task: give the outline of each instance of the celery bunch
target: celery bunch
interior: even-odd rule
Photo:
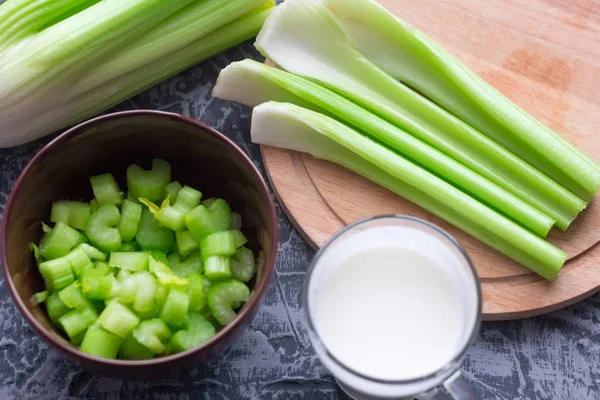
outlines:
[[[9,147],[25,143],[90,117],[207,58],[256,35],[274,4],[271,0],[129,0],[9,0],[0,5],[0,147]]]

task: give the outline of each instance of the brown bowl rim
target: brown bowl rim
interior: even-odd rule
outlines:
[[[157,366],[187,358],[198,352],[211,348],[224,339],[245,321],[250,319],[259,306],[267,292],[275,266],[279,240],[278,219],[273,198],[270,194],[267,184],[257,168],[246,153],[230,139],[220,132],[203,122],[184,115],[154,110],[131,110],[104,115],[88,120],[69,129],[51,141],[38,151],[23,170],[13,185],[4,208],[2,223],[0,227],[0,250],[2,265],[2,270],[5,275],[9,292],[21,313],[38,334],[48,342],[70,355],[82,364],[91,363],[100,363],[106,366],[142,368],[152,366]],[[269,200],[268,209],[271,220],[271,229],[273,233],[271,240],[271,249],[265,267],[263,279],[254,286],[254,294],[249,302],[245,304],[234,321],[217,333],[213,338],[198,346],[184,352],[148,360],[130,360],[110,359],[90,355],[56,338],[34,318],[18,295],[8,268],[6,252],[8,235],[7,230],[8,222],[11,218],[11,211],[14,199],[20,188],[32,168],[53,152],[56,146],[85,132],[96,124],[111,120],[146,115],[157,116],[177,121],[192,126],[212,135],[234,151],[241,158],[260,184],[262,195]]]

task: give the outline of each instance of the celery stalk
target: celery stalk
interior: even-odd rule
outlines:
[[[396,79],[416,89],[444,108],[587,200],[600,188],[600,173],[599,166],[561,137],[535,119],[488,84],[441,46],[423,33],[396,17],[372,0],[320,0],[330,11],[357,49],[372,62]]]
[[[186,17],[168,18],[193,0],[134,0],[123,3],[119,0],[104,0],[65,20],[19,42],[7,65],[3,64],[4,54],[0,53],[0,147],[9,147],[27,142],[90,117],[117,104],[175,74],[226,49],[255,36],[273,7],[273,0],[258,2],[261,6],[243,15],[237,12],[226,15],[213,7],[212,17],[225,21],[220,24],[210,22],[213,27],[231,21],[207,34],[199,21],[189,24]],[[104,66],[133,40],[143,36],[150,31],[165,33],[144,46],[154,54],[163,54],[153,61],[128,64],[137,60],[132,56],[116,77],[111,79],[112,72]],[[183,44],[173,46],[165,30],[177,21],[187,23],[177,28],[176,38],[186,37]],[[58,51],[36,52],[32,50],[44,47],[65,49],[62,53]],[[79,22],[80,16],[89,17],[89,13],[98,16],[97,20]],[[17,68],[18,64],[26,67],[29,62],[36,68]],[[246,0],[244,4],[257,4],[257,0]],[[64,32],[70,25],[77,29],[70,32]],[[212,0],[212,4],[225,5],[222,1]],[[121,4],[122,8],[108,7],[115,3]],[[0,6],[0,19],[6,5]],[[105,34],[104,39],[98,34],[103,28]],[[89,82],[91,86],[81,85],[82,80]],[[60,46],[55,45],[61,40],[66,42]],[[137,4],[137,13],[128,12],[134,9]],[[232,21],[238,15],[242,16]]]
[[[321,114],[290,104],[267,102],[254,109],[251,132],[253,141],[260,144],[307,152],[317,157],[338,163],[360,173],[365,170],[367,174],[377,174],[377,168],[385,172],[378,180],[388,180],[386,173],[395,179],[393,187],[401,188],[405,185],[410,200],[416,202],[442,218],[452,217],[450,222],[460,221],[459,228],[464,229],[475,237],[547,279],[553,279],[559,271],[566,258],[565,253],[504,217],[488,207],[423,169],[337,121]],[[426,193],[425,201],[421,204],[419,192]]]
[[[542,195],[531,190],[527,192],[505,180],[494,180],[495,175],[481,176],[457,162],[423,143],[407,133],[332,91],[300,77],[250,60],[246,60],[230,65],[222,71],[213,92],[216,97],[238,101],[251,106],[270,100],[290,102],[334,117],[385,143],[404,156],[425,167],[432,172],[477,197],[494,208],[527,227],[540,236],[545,236],[553,223],[552,217],[559,227],[567,227],[584,205],[582,201],[564,190],[579,204],[575,211],[567,212],[557,205],[551,203]],[[535,172],[532,177],[543,179],[543,175]],[[240,84],[244,84],[244,91],[238,89]],[[520,182],[518,178],[512,177],[515,182]],[[537,171],[530,167],[526,170]]]
[[[293,0],[284,2],[267,20],[257,39],[256,46],[260,52],[284,69],[315,81],[332,89],[389,121],[483,176],[497,176],[526,190],[528,185],[541,192],[552,201],[577,203],[564,188],[556,192],[546,189],[545,185],[525,174],[522,165],[527,163],[522,161],[515,165],[514,160],[519,158],[502,146],[434,103],[388,75],[357,51],[331,14],[323,5],[314,0]],[[587,201],[596,189],[596,174],[600,185],[600,174],[589,170],[586,163],[572,163],[564,166],[564,174],[555,174],[551,177],[558,182],[552,186],[564,186]],[[527,183],[519,185],[520,179]],[[546,177],[543,182],[552,181]],[[494,182],[500,184],[497,177]],[[579,207],[574,205],[573,210]]]

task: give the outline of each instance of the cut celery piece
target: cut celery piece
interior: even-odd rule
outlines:
[[[363,0],[348,2],[344,0],[320,0],[329,9],[352,43],[368,59],[390,75],[422,93],[434,102],[486,135],[541,171],[588,201],[600,187],[600,175],[598,165],[561,137],[536,120],[469,69],[445,49],[424,34],[390,13],[373,1]]]
[[[148,209],[143,209],[142,215],[138,230],[136,234],[136,240],[142,249],[147,250],[155,250],[167,252],[171,249],[175,240],[175,234],[170,229],[160,226],[152,214]]]
[[[139,225],[142,213],[142,206],[128,200],[124,200],[122,204],[121,211],[121,218],[119,226],[119,230],[121,237],[121,241],[128,241],[132,240],[135,236]]]
[[[98,261],[106,261],[107,258],[107,254],[92,246],[86,243],[83,243],[78,246],[77,246],[75,250],[81,250],[85,252],[90,259]]]
[[[46,289],[53,292],[62,289],[73,283],[75,279],[71,265],[68,259],[64,257],[43,262],[39,266],[39,270],[44,280]]]
[[[247,282],[251,280],[255,273],[255,261],[253,253],[249,248],[242,247],[237,250],[236,254],[232,256],[231,261],[231,268],[232,278],[236,279],[242,282]]]
[[[205,259],[215,255],[222,256],[230,256],[236,253],[236,249],[235,236],[232,231],[225,231],[214,233],[203,238],[200,245],[202,257]]]
[[[161,200],[166,200],[166,198],[169,198],[170,202],[170,206],[171,205],[175,204],[179,190],[183,187],[181,185],[178,181],[174,181],[165,186],[165,198]]]
[[[164,252],[159,251],[155,250],[144,250],[144,252],[148,253],[155,260],[160,262],[168,266],[170,266],[168,258],[166,253]]]
[[[85,230],[87,225],[88,220],[91,214],[91,206],[87,203],[72,201],[56,201],[52,206],[50,221],[55,223],[60,222],[68,225],[73,228],[80,230]]]
[[[561,223],[560,228],[565,230],[568,223],[585,207],[585,203],[553,180],[497,143],[428,100],[395,80],[373,65],[354,49],[327,10],[311,1],[305,6],[293,1],[285,4],[266,26],[258,40],[258,47],[276,59],[281,58],[278,63],[291,72],[313,79],[333,89],[361,105],[370,104],[370,110],[419,139],[544,212]],[[345,115],[333,114],[358,129],[377,134],[377,129],[368,125],[368,121],[347,111]],[[315,29],[305,29],[304,18],[324,29],[330,34],[323,47],[315,46],[314,40],[306,36],[314,33]],[[289,101],[291,99],[268,96],[269,89],[260,86],[261,95],[271,97],[263,100]],[[322,58],[306,55],[315,52],[319,53],[332,46],[336,49],[322,54]],[[289,28],[280,18],[288,19],[286,15],[295,21]],[[279,40],[288,41],[286,48],[276,46]],[[286,36],[279,36],[276,31],[282,29],[285,24]],[[239,97],[252,98],[252,94],[247,91]],[[285,94],[286,90],[277,89],[273,94]],[[307,107],[306,102],[313,102],[305,98],[301,106]],[[311,63],[319,58],[318,66]],[[561,214],[564,221],[560,221]]]
[[[97,200],[100,207],[108,205],[118,205],[122,203],[123,193],[119,188],[118,184],[112,174],[108,173],[89,178],[96,201]]]
[[[171,286],[184,286],[188,284],[188,279],[178,277],[169,267],[161,262],[156,260],[151,256],[149,266],[150,272],[156,276],[160,285]]]
[[[118,208],[114,205],[106,205],[100,207],[97,211],[93,212],[89,220],[86,232],[91,244],[103,251],[108,252],[117,251],[121,246],[121,239],[119,231],[116,227],[120,221],[120,214]]]
[[[49,291],[43,290],[45,291],[38,292],[33,295],[32,295],[30,303],[31,302],[33,306],[34,305],[41,304],[45,302],[49,295]]]
[[[139,317],[128,308],[116,301],[111,301],[100,315],[98,321],[103,328],[112,333],[122,338],[124,338],[132,332],[139,323],[140,321]]]
[[[169,346],[173,352],[182,352],[188,350],[205,342],[216,334],[215,327],[203,316],[199,314],[190,314],[189,319],[189,325],[187,329],[176,332],[169,341]]]
[[[199,205],[187,214],[184,220],[187,227],[198,243],[207,235],[218,232],[218,226],[212,214],[205,205]]]
[[[214,317],[222,325],[227,325],[233,321],[237,315],[233,308],[239,304],[248,301],[250,294],[249,288],[244,284],[236,280],[228,280],[230,281],[221,282],[214,285],[210,288],[208,295],[208,303]]]
[[[59,299],[69,308],[82,308],[89,305],[88,301],[87,301],[82,292],[80,282],[75,282],[58,292]]]
[[[119,350],[119,358],[130,360],[139,360],[150,359],[154,356],[152,352],[146,347],[142,345],[130,334],[123,341]]]
[[[177,198],[173,207],[181,210],[187,213],[197,206],[201,204],[202,193],[188,186],[184,186],[184,187],[180,189],[177,195]]]
[[[45,261],[41,254],[38,246],[34,243],[30,243],[29,246],[30,249],[33,254],[37,264],[39,265],[40,264]]]
[[[338,163],[360,173],[364,170],[369,178],[377,180],[387,178],[374,176],[371,163],[408,187],[399,193],[442,218],[447,218],[446,208],[452,208],[455,214],[449,222],[454,223],[475,237],[547,279],[553,279],[565,262],[566,256],[564,252],[526,230],[488,207],[421,168],[337,121],[309,110],[289,104],[266,103],[254,109],[252,121],[252,139],[257,143],[312,153],[316,157]],[[412,192],[412,188],[427,194],[427,199],[421,203],[420,197]],[[438,208],[429,201],[430,197],[443,206],[438,214]],[[473,230],[473,224],[479,227]]]
[[[189,304],[189,296],[187,292],[176,288],[171,288],[168,293],[161,310],[160,318],[170,326],[177,328],[183,327],[186,321]]]
[[[93,268],[93,263],[89,256],[83,249],[78,247],[63,258],[68,260],[74,274],[77,279],[80,279],[84,272],[89,269]]]
[[[230,231],[233,236],[235,248],[237,249],[245,245],[248,241],[244,234],[239,230],[232,230]]]
[[[61,222],[57,222],[51,231],[45,234],[42,238],[39,245],[39,249],[41,256],[48,260],[65,256],[74,248],[80,244],[86,242],[86,239],[84,235],[76,230]]]
[[[188,231],[183,231],[181,232],[176,232],[176,239],[177,243],[178,251],[181,255],[186,256],[199,249],[199,245],[192,234]]]
[[[113,295],[113,291],[116,284],[116,278],[112,275],[99,275],[95,276],[93,273],[84,275],[81,288],[83,293],[88,299],[95,300],[105,300],[110,299]],[[99,271],[94,269],[94,272]]]
[[[91,304],[82,308],[72,310],[59,318],[60,325],[73,343],[78,344],[83,337],[79,336],[99,317],[93,306]]]
[[[159,354],[164,352],[165,348],[165,343],[168,341],[172,334],[170,329],[163,320],[156,318],[140,322],[140,324],[132,333],[133,338],[135,338],[137,342],[149,349],[154,354]]]
[[[90,202],[91,211],[93,212],[97,211],[99,207],[100,207],[98,202],[97,199],[92,199]]]
[[[136,287],[135,298],[133,304],[134,310],[139,313],[149,312],[155,308],[155,300],[157,288],[157,281],[149,272],[145,271],[134,274],[129,278],[135,280]]]
[[[120,337],[112,333],[105,330],[98,325],[92,325],[86,332],[80,347],[82,351],[95,356],[114,359],[116,358],[123,339]]]
[[[204,309],[207,304],[207,293],[205,290],[204,277],[198,273],[193,273],[188,276],[189,284],[188,283],[189,306],[189,311],[194,312],[199,312]]]
[[[46,310],[51,321],[55,325],[57,325],[60,317],[61,317],[70,311],[70,308],[65,305],[60,299],[57,293],[52,293],[47,298],[44,303]]]
[[[203,269],[203,260],[201,255],[199,251],[197,251],[182,259],[179,254],[173,253],[168,256],[169,265],[174,273],[181,278],[185,278],[189,275],[193,273],[202,273]]]
[[[232,213],[230,207],[227,202],[223,199],[217,198],[219,199],[214,200],[211,204],[207,206],[208,210],[212,215],[215,226],[216,231],[224,231],[228,230],[231,225],[232,217]]]
[[[134,252],[142,250],[136,240],[130,240],[132,241],[123,242],[121,246],[118,250],[120,252]]]
[[[209,257],[205,259],[204,268],[204,273],[207,278],[212,281],[219,280],[227,279],[231,278],[232,274],[231,267],[231,261],[229,257],[225,256],[214,255]]]
[[[109,261],[109,266],[116,267],[130,271],[138,272],[139,271],[144,271],[148,270],[150,256],[148,253],[140,252],[112,252]]]
[[[239,213],[235,212],[232,212],[232,221],[230,227],[231,230],[240,230],[242,226],[242,217]]]
[[[171,167],[169,163],[161,159],[154,159],[152,162],[152,169],[147,171],[136,165],[129,166],[127,170],[127,178],[129,193],[135,198],[143,198],[147,199],[151,202],[158,202],[164,198],[165,190],[166,185],[171,181]]]

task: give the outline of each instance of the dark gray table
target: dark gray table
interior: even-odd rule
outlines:
[[[37,337],[17,311],[5,287],[4,276],[0,281],[0,399],[145,399],[332,399],[345,398],[313,352],[303,325],[302,312],[299,305],[299,292],[313,252],[293,228],[284,214],[279,209],[281,232],[280,252],[276,272],[266,299],[253,323],[238,342],[208,366],[200,367],[192,376],[153,382],[129,382],[101,377],[80,369],[60,358]],[[512,322],[484,323],[480,337],[470,350],[464,366],[465,375],[473,382],[482,399],[600,399],[600,325],[598,309],[600,298],[597,296],[567,309],[544,317]],[[226,134],[250,154],[256,164],[262,168],[259,149],[249,141],[249,109],[212,98],[210,92],[219,71],[231,62],[248,57],[259,59],[251,44],[247,43],[171,79],[119,106],[116,110],[148,108],[181,113],[203,120]],[[0,208],[3,208],[13,182],[35,152],[48,142],[48,138],[14,149],[0,150]]]

